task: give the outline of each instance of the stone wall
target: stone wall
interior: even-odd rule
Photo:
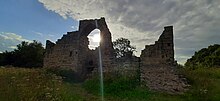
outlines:
[[[186,83],[184,78],[180,77],[181,76],[177,73],[175,64],[176,64],[175,60],[174,59],[174,52],[173,33],[173,27],[171,26],[166,26],[168,27],[164,27],[164,31],[163,32],[157,41],[152,45],[146,45],[144,51],[143,49],[140,57],[141,59],[141,68],[140,66],[141,72],[141,79],[143,83],[151,89],[153,90],[169,92],[170,93],[176,93],[185,91],[187,86],[187,83]]]
[[[56,43],[53,43],[48,40],[46,42],[46,51],[44,59],[44,67],[51,68],[67,68],[71,69],[75,71],[77,71],[78,63],[78,40],[77,36],[78,32],[77,31],[75,32],[69,32],[66,34],[60,39],[58,39]]]
[[[115,72],[121,75],[127,76],[129,77],[133,77],[138,76],[140,71],[139,72],[140,62],[140,58],[135,56],[130,56],[132,57],[123,57],[119,59],[115,59],[113,65],[113,71],[111,72]]]
[[[69,69],[73,70],[76,74],[76,76],[83,80],[87,78],[90,74],[98,72],[99,63],[98,48],[102,49],[101,50],[102,59],[103,67],[103,71],[107,73],[112,72],[119,73],[123,75],[139,75],[142,82],[152,90],[163,91],[171,93],[175,93],[182,92],[186,90],[187,84],[184,79],[177,74],[175,65],[176,63],[174,59],[174,54],[173,31],[173,27],[171,26],[164,27],[164,31],[159,38],[154,44],[150,45],[146,45],[144,50],[142,50],[140,58],[134,56],[130,57],[124,57],[120,59],[115,59],[113,52],[113,47],[111,35],[104,18],[99,19],[83,20],[79,21],[79,30],[72,32],[67,32],[67,34],[64,34],[62,38],[57,40],[56,43],[54,43],[48,40],[46,42],[46,51],[44,61],[44,68],[50,68]],[[90,50],[88,47],[89,42],[87,36],[95,29],[99,29],[101,38],[100,46],[94,50]]]
[[[144,50],[142,50],[141,55],[141,61],[143,65],[154,64],[170,64],[170,65],[174,64],[174,52],[173,35],[173,27],[171,26],[167,26],[169,27],[164,27],[164,30],[162,34],[159,38],[159,40],[154,43],[156,44],[150,45],[146,45]]]
[[[113,58],[114,60],[113,49],[113,45],[111,40],[111,34],[108,28],[104,18],[100,18],[102,19],[81,20],[79,23],[79,30],[77,31],[71,32],[67,32],[67,34],[64,34],[62,38],[58,39],[56,43],[53,43],[48,40],[47,39],[46,46],[46,51],[44,61],[44,67],[47,68],[53,68],[70,69],[75,71],[82,79],[86,78],[87,74],[92,73],[93,69],[98,67],[99,66],[98,57],[98,49],[94,50],[91,50],[88,48],[89,42],[87,37],[90,33],[92,31],[95,29],[99,29],[101,31],[100,35],[102,40],[101,40],[99,48],[100,47],[101,48],[104,71],[108,71],[112,66],[111,67]]]

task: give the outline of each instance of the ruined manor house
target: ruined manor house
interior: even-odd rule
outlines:
[[[175,65],[176,63],[174,57],[173,29],[173,27],[171,26],[164,27],[164,30],[158,40],[154,42],[156,43],[151,45],[146,45],[144,50],[142,50],[140,58],[131,57],[128,59],[124,59],[124,61],[118,61],[113,53],[113,47],[111,34],[107,26],[107,24],[104,18],[99,19],[81,20],[79,22],[79,27],[78,31],[68,32],[64,34],[62,38],[57,40],[56,43],[54,43],[48,40],[46,42],[46,51],[44,59],[44,67],[47,68],[70,69],[74,71],[77,75],[83,79],[86,79],[88,75],[97,70],[99,66],[99,62],[98,47],[94,50],[90,50],[88,47],[89,43],[87,36],[95,29],[99,29],[101,38],[100,47],[104,72],[110,72],[116,70],[121,70],[121,72],[127,71],[129,72],[136,71],[138,68],[141,74],[140,77],[142,82],[152,90],[162,91],[174,93],[179,92],[183,92],[187,85],[184,80],[184,79],[179,76],[175,70]]]

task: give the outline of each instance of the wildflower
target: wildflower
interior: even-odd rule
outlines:
[[[206,94],[208,91],[209,90],[205,89],[202,91]]]
[[[11,79],[15,79],[14,75],[12,78],[11,76]]]
[[[46,86],[46,90],[49,90],[51,88],[47,87]]]

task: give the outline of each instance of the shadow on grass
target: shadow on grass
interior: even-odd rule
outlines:
[[[81,83],[85,80],[81,77],[79,77],[81,76],[72,70],[57,69],[48,69],[46,70],[48,73],[52,73],[58,75],[56,76],[61,76],[64,82],[73,83]]]

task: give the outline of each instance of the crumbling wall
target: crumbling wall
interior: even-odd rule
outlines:
[[[100,18],[102,19],[81,20],[79,23],[79,30],[74,32],[69,32],[62,37],[62,38],[57,40],[56,44],[51,42],[47,39],[46,46],[46,51],[44,61],[44,67],[47,68],[56,68],[71,69],[75,71],[79,76],[79,77],[86,78],[86,75],[90,73],[93,69],[98,67],[99,63],[98,62],[98,49],[94,50],[90,50],[88,47],[89,43],[87,36],[91,33],[89,32],[93,31],[94,29],[98,29],[102,32],[100,32],[101,39],[100,46],[102,54],[102,58],[104,71],[108,71],[112,66],[112,61],[114,58],[113,51],[113,47],[111,35],[104,18]]]
[[[136,77],[140,75],[139,73],[140,73],[139,69],[140,70],[139,66],[140,68],[140,58],[135,56],[131,56],[129,57],[123,57],[119,59],[115,59],[113,64],[113,68],[112,72],[114,72],[120,75],[122,75],[126,77]]]
[[[153,90],[169,92],[170,93],[175,93],[182,92],[186,90],[187,84],[184,79],[185,78],[181,78],[177,73],[175,65],[176,64],[174,58],[174,52],[173,33],[173,27],[171,26],[166,26],[168,27],[164,27],[164,30],[162,34],[156,42],[152,45],[146,45],[144,50],[142,50],[140,58],[141,58],[141,68],[140,66],[141,72],[141,78],[142,82],[145,82],[146,86]]]
[[[66,34],[64,34],[62,38],[57,40],[57,42],[55,43],[50,42],[52,41],[47,40],[46,43],[46,51],[44,59],[44,67],[49,68],[56,68],[71,69],[75,71],[77,71],[78,63],[78,33],[77,31],[75,32],[69,32]]]
[[[159,38],[159,40],[154,43],[156,44],[150,45],[146,45],[144,50],[142,50],[141,55],[141,60],[143,65],[154,64],[170,64],[170,65],[174,64],[174,52],[173,35],[173,27],[171,26],[166,26],[168,27],[164,27],[164,30],[162,34]]]
[[[103,72],[117,72],[121,74],[128,75],[141,73],[140,77],[142,82],[151,89],[154,90],[170,92],[172,93],[183,92],[187,86],[187,84],[177,73],[175,67],[174,53],[173,32],[173,27],[171,26],[164,27],[164,31],[157,41],[152,45],[146,45],[144,50],[142,50],[140,58],[134,57],[124,57],[124,59],[115,59],[113,52],[113,47],[111,35],[104,18],[99,19],[83,20],[79,21],[79,30],[72,32],[67,32],[67,34],[64,34],[62,38],[57,40],[56,43],[54,43],[48,40],[46,42],[46,51],[44,61],[44,67],[49,68],[70,69],[76,72],[76,76],[82,79],[88,78],[86,76],[92,72],[98,72],[99,63],[98,48],[94,50],[90,50],[88,47],[89,42],[87,36],[95,29],[99,29],[100,31],[101,40],[99,48],[101,49],[102,60],[103,66]]]

